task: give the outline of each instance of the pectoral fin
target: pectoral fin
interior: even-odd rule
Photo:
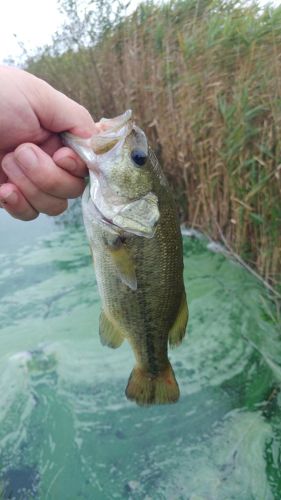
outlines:
[[[176,319],[169,333],[169,345],[172,347],[179,345],[182,341],[185,335],[186,327],[188,319],[188,309],[185,292],[184,292],[182,296],[181,302]]]
[[[115,265],[118,274],[123,283],[127,285],[130,288],[135,291],[137,288],[137,281],[134,261],[132,256],[130,252],[125,243],[119,243],[115,245],[110,247],[109,246],[109,251]]]
[[[102,344],[113,348],[117,348],[123,343],[124,337],[121,332],[118,328],[106,315],[103,310],[100,315],[99,328],[99,333]]]

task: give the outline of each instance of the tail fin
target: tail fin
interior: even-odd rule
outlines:
[[[126,390],[126,395],[128,399],[135,400],[137,404],[142,406],[146,405],[174,403],[179,399],[179,388],[172,368],[169,362],[166,369],[157,375],[152,375],[138,367],[134,368],[130,376]]]

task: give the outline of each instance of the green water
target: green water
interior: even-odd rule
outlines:
[[[127,344],[114,351],[101,345],[98,336],[98,320],[100,304],[90,257],[83,229],[71,222],[57,224],[45,216],[31,223],[13,221],[0,212],[0,249],[1,259],[0,282],[0,488],[3,498],[53,500],[100,499],[239,500],[281,499],[281,410],[281,362],[281,335],[274,308],[262,287],[247,272],[221,254],[210,251],[205,240],[184,237],[185,277],[190,309],[188,335],[182,346],[171,352],[171,358],[181,390],[181,398],[178,404],[158,407],[140,408],[125,399],[124,391],[134,360]]]

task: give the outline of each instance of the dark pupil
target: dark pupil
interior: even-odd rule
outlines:
[[[139,166],[140,166],[144,165],[147,159],[147,156],[143,151],[139,150],[133,150],[131,154],[131,157],[135,164]]]

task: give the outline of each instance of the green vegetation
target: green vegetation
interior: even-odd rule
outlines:
[[[91,1],[92,11],[84,14],[75,0],[62,0],[61,5],[69,19],[61,33],[55,36],[53,46],[42,50],[38,56],[27,61],[27,68],[86,106],[97,119],[123,112],[126,108],[132,108],[137,121],[145,130],[169,177],[175,188],[183,219],[190,225],[197,227],[218,240],[223,235],[231,247],[275,286],[280,286],[281,210],[280,196],[281,162],[280,151],[281,139],[281,81],[280,68],[281,46],[281,7],[269,7],[261,12],[255,4],[249,6],[237,1],[183,0],[172,1],[159,6],[150,1],[139,6],[135,13],[126,18],[125,11],[106,0]]]

